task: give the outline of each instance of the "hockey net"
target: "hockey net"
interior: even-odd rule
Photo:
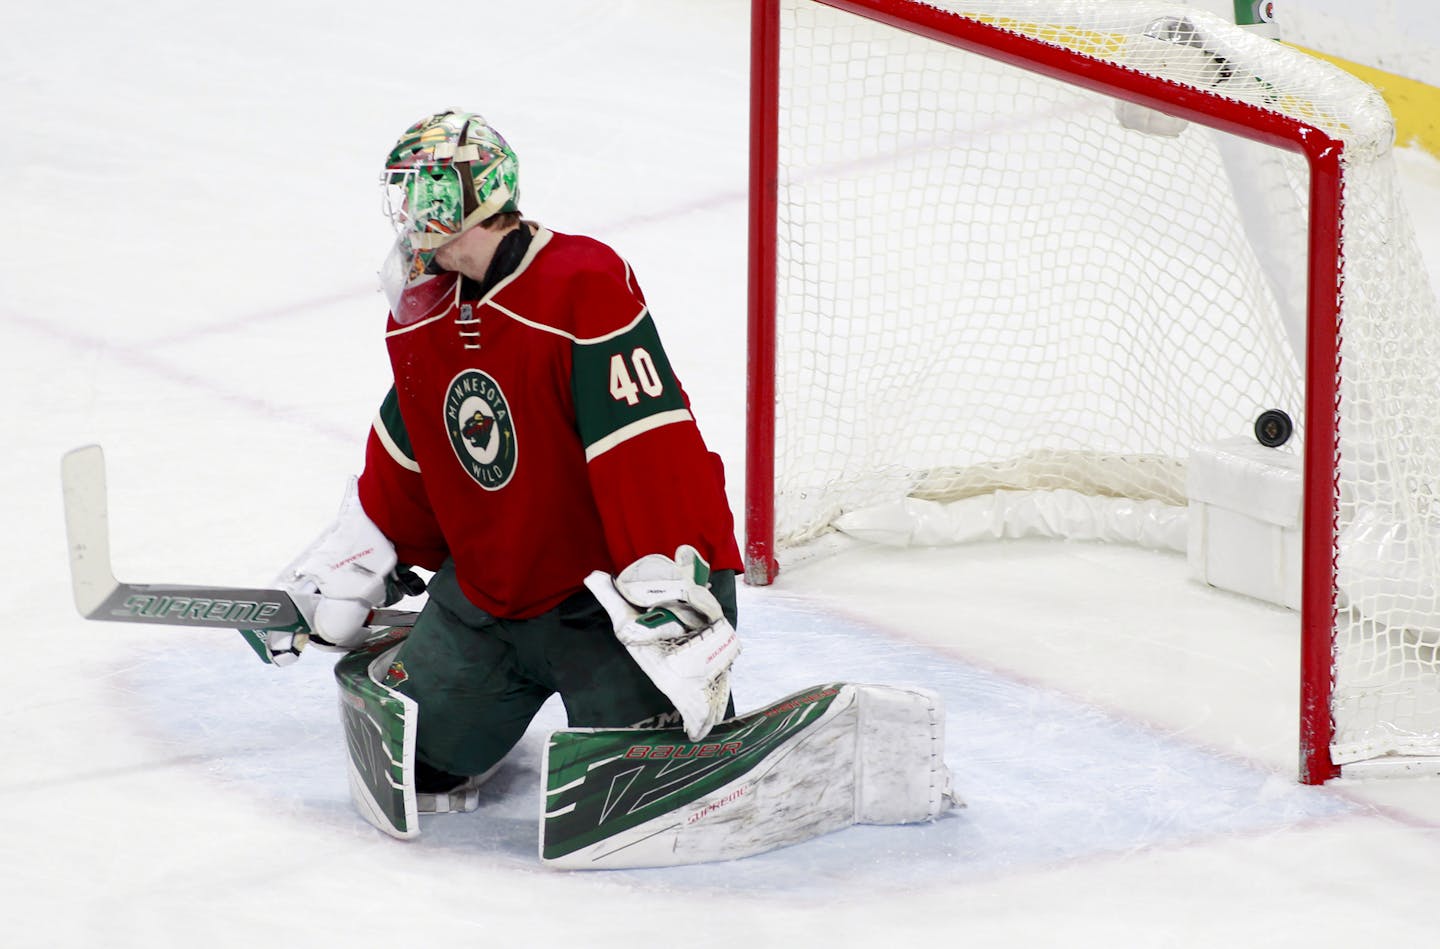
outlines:
[[[1040,532],[1184,549],[1187,458],[1196,447],[1250,432],[1260,411],[1281,408],[1296,421],[1296,436],[1280,449],[1303,459],[1302,778],[1323,782],[1348,763],[1397,755],[1440,756],[1440,404],[1440,319],[1404,209],[1391,156],[1393,120],[1376,91],[1333,66],[1185,6],[1128,0],[755,0],[752,121],[751,364],[746,533],[747,578],[766,584],[782,564],[852,536],[929,543]]]

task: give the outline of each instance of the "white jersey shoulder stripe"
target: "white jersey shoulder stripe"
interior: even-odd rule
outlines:
[[[644,433],[669,425],[694,420],[688,409],[675,409],[646,417],[623,427],[590,445],[586,450],[586,458],[588,462],[624,442]]]
[[[392,331],[386,331],[385,338],[387,339],[401,335],[421,328],[442,319],[448,315],[448,310],[440,314],[415,323],[404,326]]]
[[[593,345],[606,342],[631,330],[648,314],[648,308],[642,306],[638,313],[628,322],[615,330],[597,337],[580,337],[567,331],[529,319],[514,311],[500,305],[491,299],[487,305],[499,311],[517,322],[537,330],[559,336],[580,345]]]
[[[567,331],[528,318],[494,301],[495,295],[520,276],[530,265],[539,252],[550,242],[554,234],[542,226],[537,226],[536,234],[520,265],[510,274],[499,282],[478,302],[476,306],[487,306],[522,324],[537,330],[565,338],[579,345],[591,345],[603,343],[629,332],[648,314],[648,308],[642,304],[636,315],[619,328],[596,337],[580,337]],[[402,335],[446,318],[449,314],[448,310],[437,315],[386,333],[386,338]],[[625,284],[633,293],[636,289],[631,268],[627,261],[621,259],[625,272]]]
[[[403,468],[419,474],[421,470],[417,462],[406,455],[395,442],[389,432],[381,416],[377,413],[372,427],[391,460]]]

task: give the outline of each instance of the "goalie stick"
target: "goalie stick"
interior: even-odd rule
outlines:
[[[307,632],[308,625],[288,592],[278,589],[178,584],[131,583],[119,581],[114,575],[110,554],[104,454],[100,445],[90,445],[68,451],[62,458],[62,481],[73,595],[77,609],[86,619],[165,625],[220,628],[245,631],[291,628]],[[366,625],[413,626],[416,612],[378,609],[371,612]]]

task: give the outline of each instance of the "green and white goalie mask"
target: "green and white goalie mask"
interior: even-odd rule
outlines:
[[[495,214],[518,211],[518,160],[505,139],[478,114],[449,111],[430,116],[409,127],[389,153],[381,179],[385,211],[396,232],[396,241],[381,270],[381,280],[394,315],[399,324],[411,323],[433,312],[455,287],[456,279],[434,266],[435,252],[444,244]]]

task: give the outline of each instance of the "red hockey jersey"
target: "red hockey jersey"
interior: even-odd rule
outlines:
[[[597,568],[613,574],[646,553],[672,554],[678,545],[690,543],[717,569],[742,569],[720,459],[707,450],[668,360],[636,280],[623,260],[599,241],[538,229],[518,267],[480,299],[463,299],[459,275],[444,274],[409,292],[386,329],[394,383],[371,430],[359,490],[364,510],[396,546],[400,561],[431,569],[453,557],[460,586],[472,602],[496,616],[519,619],[539,615],[580,589],[586,575]]]

